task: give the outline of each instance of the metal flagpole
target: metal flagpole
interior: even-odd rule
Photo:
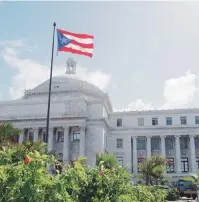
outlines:
[[[50,107],[51,91],[52,75],[53,62],[54,50],[54,42],[55,30],[56,24],[54,21],[53,26],[54,26],[53,31],[53,35],[52,50],[51,62],[50,77],[49,87],[48,102],[47,116],[46,131],[45,142],[48,143],[48,139],[49,127],[49,123]]]

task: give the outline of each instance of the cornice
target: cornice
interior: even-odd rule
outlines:
[[[0,120],[0,122],[4,122],[2,123],[9,122],[15,123],[18,122],[35,122],[46,121],[47,119],[48,118],[43,118],[44,117],[40,118],[29,118],[10,120],[12,119],[8,120],[10,119],[5,120],[7,119],[3,120]],[[55,121],[66,120],[75,120],[84,119],[88,119],[88,117],[86,116],[81,116],[75,117],[75,116],[73,117],[54,117],[50,118],[51,121]]]
[[[188,129],[188,130],[192,129],[194,130],[198,129],[199,131],[199,125],[198,125],[192,124],[194,125],[189,125],[181,126],[183,125],[170,126],[166,127],[168,126],[164,126],[148,127],[109,127],[109,130],[112,131],[118,132],[123,131],[127,131],[131,130],[136,131],[154,131],[152,130],[159,131],[167,131],[182,130],[180,129],[184,130]]]
[[[149,115],[156,115],[156,116],[164,114],[184,114],[199,113],[199,108],[186,108],[188,109],[183,108],[185,109],[168,109],[162,110],[164,109],[156,110],[151,110],[135,111],[117,111],[110,113],[110,117],[113,116],[130,116],[135,115],[133,116]]]

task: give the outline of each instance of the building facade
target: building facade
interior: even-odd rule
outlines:
[[[170,163],[167,167],[167,173],[175,180],[177,177],[190,175],[196,173],[199,168],[199,109],[154,110],[148,111],[138,111],[114,112],[108,95],[100,90],[95,86],[78,78],[76,74],[76,64],[71,58],[67,63],[67,67],[66,74],[52,78],[51,106],[50,113],[50,125],[48,137],[48,149],[57,153],[64,162],[73,161],[79,156],[86,156],[88,165],[95,165],[96,157],[96,153],[110,153],[115,155],[122,166],[127,166],[129,172],[135,174],[139,173],[139,164],[143,158],[147,158],[151,156],[158,155],[166,157]],[[22,134],[17,137],[17,141],[21,143],[26,139],[33,141],[39,140],[44,141],[46,138],[46,120],[48,96],[49,80],[48,80],[30,90],[25,90],[24,96],[20,99],[16,100],[0,102],[0,120],[3,122],[10,122],[16,127],[22,130]]]

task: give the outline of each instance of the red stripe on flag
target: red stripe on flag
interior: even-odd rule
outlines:
[[[94,44],[92,43],[93,44],[88,44],[80,43],[74,40],[72,40],[70,44],[77,45],[83,48],[88,48],[93,49],[94,48]]]
[[[76,54],[84,55],[90,57],[92,57],[92,53],[85,52],[78,50],[66,47],[63,47],[58,51],[63,52],[70,52]]]
[[[86,39],[87,38],[94,39],[94,36],[86,34],[78,34],[74,33],[59,29],[56,29],[59,31],[63,34],[69,35],[79,38]]]

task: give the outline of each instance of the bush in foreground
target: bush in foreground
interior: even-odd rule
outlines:
[[[172,187],[174,188],[169,188],[167,191],[166,196],[166,200],[171,201],[176,201],[180,199],[180,193],[179,192],[176,188]]]
[[[57,161],[52,155],[42,154],[36,151],[29,151],[24,155],[22,155],[23,159],[20,159],[16,162],[13,157],[13,153],[9,147],[9,154],[5,147],[1,152],[1,157],[3,157],[3,162],[0,166],[0,202],[56,202],[124,202],[162,202],[167,195],[164,191],[154,187],[142,185],[137,186],[133,186],[131,182],[131,177],[125,169],[118,165],[114,165],[113,167],[109,167],[105,162],[98,162],[98,166],[94,167],[89,167],[84,164],[84,159],[79,159],[71,166],[65,166],[60,174],[57,170],[57,175],[52,175],[46,171],[47,165],[54,165]],[[14,152],[15,154],[17,149],[13,147]],[[21,147],[16,147],[20,150]]]

